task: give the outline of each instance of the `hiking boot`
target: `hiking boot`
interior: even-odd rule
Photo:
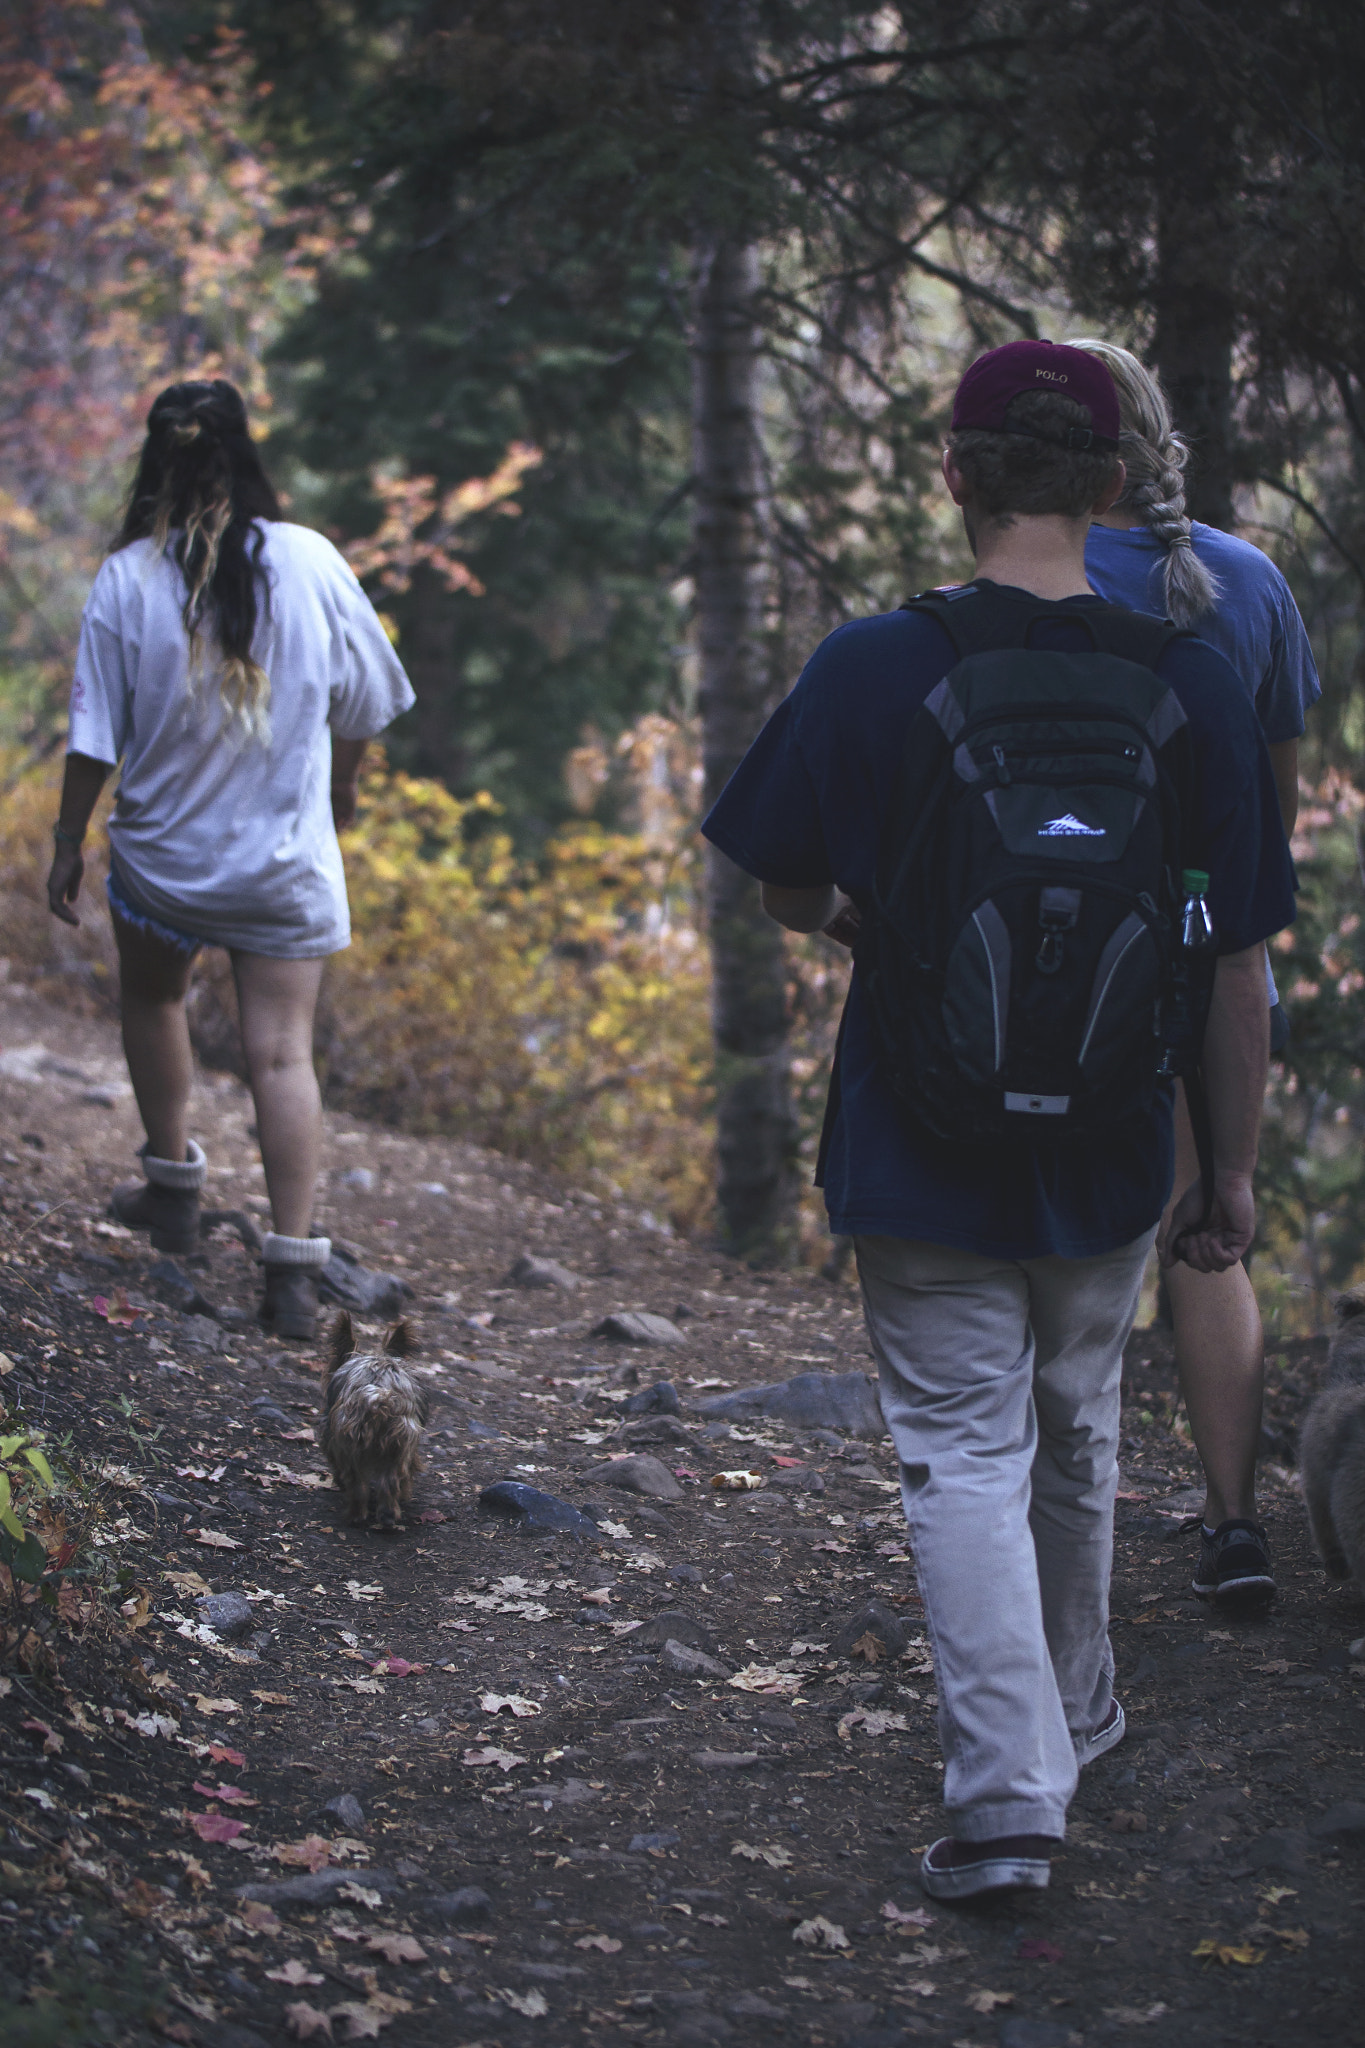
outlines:
[[[964,1900],[992,1893],[1023,1888],[1047,1888],[1050,1878],[1050,1853],[1059,1845],[1054,1839],[1037,1836],[1020,1836],[976,1843],[940,1837],[922,1856],[919,1875],[922,1889],[933,1899]]]
[[[169,1161],[150,1155],[145,1144],[139,1153],[146,1181],[127,1181],[116,1186],[109,1201],[109,1213],[126,1228],[148,1231],[152,1248],[164,1253],[183,1256],[199,1249],[200,1194],[206,1177],[206,1158],[201,1148],[191,1139],[185,1161]]]
[[[1192,1585],[1195,1595],[1229,1607],[1252,1608],[1269,1604],[1276,1592],[1265,1530],[1249,1519],[1228,1519],[1212,1532],[1200,1523],[1200,1560]]]
[[[1121,1743],[1126,1735],[1126,1723],[1123,1709],[1116,1699],[1112,1699],[1105,1718],[1097,1729],[1084,1736],[1073,1735],[1072,1739],[1078,1767],[1082,1769]]]
[[[291,1239],[272,1232],[266,1236],[262,1251],[264,1274],[264,1294],[259,1315],[260,1323],[279,1337],[312,1340],[315,1335],[319,1310],[318,1285],[321,1272],[332,1252],[328,1238]]]

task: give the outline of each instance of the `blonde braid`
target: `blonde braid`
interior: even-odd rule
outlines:
[[[1185,502],[1183,473],[1189,458],[1189,448],[1174,427],[1165,395],[1157,378],[1129,350],[1095,339],[1081,337],[1068,345],[1086,350],[1106,365],[1118,391],[1121,417],[1120,456],[1128,471],[1124,494],[1119,503],[1156,537],[1166,552],[1163,581],[1166,611],[1176,626],[1189,627],[1215,609],[1222,594],[1220,584],[1195,553]]]

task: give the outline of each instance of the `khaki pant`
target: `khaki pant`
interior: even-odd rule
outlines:
[[[973,1841],[1026,1833],[1061,1838],[1078,1771],[1073,1741],[1096,1731],[1110,1707],[1114,1663],[1107,1630],[1120,1412],[1121,1352],[1135,1313],[1153,1231],[1116,1252],[1083,1261],[1055,1257],[1010,1261],[920,1241],[868,1235],[855,1241],[867,1323],[879,1365],[882,1406],[900,1459],[902,1491],[935,1658],[947,1807],[954,1836]]]

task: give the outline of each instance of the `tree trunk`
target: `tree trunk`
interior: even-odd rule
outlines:
[[[417,772],[458,788],[463,777],[468,755],[462,739],[460,675],[456,655],[455,601],[441,579],[425,564],[415,569],[411,587],[402,605],[403,631],[399,650],[416,694]]]
[[[770,694],[763,636],[765,576],[757,408],[756,251],[720,236],[700,251],[692,337],[693,400],[694,552],[706,804],[713,804],[762,725]],[[773,1259],[788,1247],[795,1206],[795,1131],[789,1084],[783,933],[761,909],[757,884],[712,846],[707,847],[708,918],[713,968],[713,1013],[717,1092],[718,1196],[728,1248],[750,1258]]]
[[[1190,35],[1173,11],[1168,20],[1166,43],[1170,76],[1183,80],[1183,89],[1167,103],[1178,108],[1161,134],[1157,192],[1157,261],[1154,291],[1156,367],[1167,392],[1177,427],[1192,448],[1185,495],[1190,516],[1225,530],[1234,525],[1232,439],[1232,355],[1236,326],[1231,276],[1232,224],[1229,213],[1229,174],[1238,163],[1232,141],[1214,107],[1217,92],[1201,93],[1198,83],[1209,62],[1207,50]]]

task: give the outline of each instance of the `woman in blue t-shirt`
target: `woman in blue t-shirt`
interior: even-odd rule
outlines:
[[[1106,365],[1119,392],[1122,426],[1120,452],[1128,475],[1123,497],[1089,529],[1085,562],[1090,585],[1105,599],[1192,629],[1226,656],[1253,696],[1270,755],[1286,834],[1293,832],[1298,800],[1298,742],[1320,686],[1306,630],[1284,576],[1256,546],[1186,516],[1183,475],[1189,449],[1175,430],[1161,384],[1129,351],[1098,340],[1073,341]],[[1259,1312],[1245,1267],[1207,1276],[1181,1264],[1167,1271],[1179,1382],[1208,1485],[1195,1592],[1230,1605],[1263,1603],[1273,1597],[1274,1583],[1264,1531],[1255,1520],[1255,1471],[1264,1384],[1264,1348]],[[1182,1090],[1177,1104],[1175,1193],[1184,1192],[1200,1171]],[[1272,1053],[1282,1049],[1288,1030],[1267,968]]]

